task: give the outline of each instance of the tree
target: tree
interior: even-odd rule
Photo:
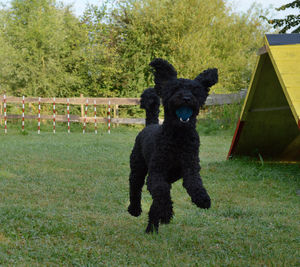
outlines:
[[[0,68],[0,81],[5,90],[14,95],[49,96],[70,96],[78,94],[83,86],[80,75],[80,63],[82,59],[82,48],[86,39],[85,32],[80,29],[79,20],[70,12],[68,7],[58,6],[55,0],[12,0],[10,9],[2,9],[1,14],[0,43],[2,44],[0,54],[0,60],[2,64]]]
[[[264,19],[268,21],[269,24],[273,25],[273,29],[281,28],[279,32],[280,33],[285,33],[289,30],[293,28],[292,33],[300,33],[300,15],[294,15],[290,14],[292,15],[288,15],[283,19],[267,19],[267,18],[263,16]],[[296,0],[292,2],[275,9],[278,11],[287,10],[285,9],[292,8],[299,9],[300,12],[300,0]]]
[[[113,32],[107,18],[108,13],[106,4],[99,7],[90,4],[86,9],[81,19],[81,25],[87,34],[87,41],[84,50],[84,62],[82,62],[82,76],[81,76],[85,86],[85,94],[92,96],[100,96],[104,97],[120,95],[118,91],[117,91],[120,73],[121,71],[119,59],[114,45],[111,45],[112,40],[111,36]]]
[[[193,78],[204,69],[210,67],[218,67],[221,81],[213,88],[214,92],[224,92],[237,91],[248,86],[256,57],[256,51],[261,45],[266,28],[259,19],[259,11],[254,8],[255,12],[239,15],[232,12],[225,4],[225,0],[118,0],[112,7],[107,1],[102,7],[88,6],[83,16],[79,19],[72,14],[69,7],[65,7],[54,0],[11,0],[11,8],[0,8],[0,85],[9,93],[14,95],[51,96],[75,96],[81,93],[92,96],[139,96],[142,91],[153,84],[153,78],[148,63],[156,57],[162,57],[170,61],[177,68],[179,76]]]
[[[132,0],[130,1],[120,1],[111,14],[112,42],[120,58],[121,73],[125,88],[118,88],[130,96],[137,96],[144,89],[152,84],[152,76],[148,64],[154,57],[162,57],[169,60],[177,69],[181,77],[193,78],[201,71],[209,67],[218,67],[220,72],[220,83],[214,88],[215,92],[237,91],[243,88],[247,87],[255,61],[257,48],[261,46],[263,40],[262,36],[266,29],[261,24],[257,13],[248,13],[241,16],[231,12],[226,6],[223,0],[204,1],[200,0]]]

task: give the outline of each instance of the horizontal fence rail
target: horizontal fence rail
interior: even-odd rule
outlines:
[[[141,118],[111,118],[111,123],[122,124],[145,124],[145,119]],[[77,115],[70,115],[70,122],[77,122],[82,123],[85,121],[88,123],[94,123],[96,118],[92,117],[81,117]],[[56,115],[56,122],[68,122],[67,115]],[[8,119],[22,119],[22,114],[16,115],[10,115],[10,114],[5,117]],[[97,123],[107,123],[109,119],[101,117],[97,117],[96,120]],[[40,119],[43,120],[52,120],[54,116],[50,115],[40,115]],[[24,115],[25,120],[26,119],[36,120],[38,119],[38,115]]]
[[[125,106],[136,105],[140,105],[140,98],[108,98],[88,97],[58,98],[21,97],[8,96],[0,95],[0,114],[1,124],[4,117],[6,128],[7,120],[19,119],[26,120],[53,120],[54,126],[54,134],[55,132],[55,122],[69,122],[67,123],[74,122],[83,123],[85,128],[85,123],[95,123],[95,133],[97,133],[97,123],[107,123],[109,126],[109,133],[110,131],[110,123],[115,124],[145,124],[145,118],[118,118],[118,111],[119,105]],[[208,106],[239,103],[246,97],[246,90],[242,90],[238,93],[228,94],[213,94],[209,95],[205,103]],[[23,104],[23,113],[18,115],[14,114],[7,114],[6,104]],[[35,115],[24,114],[24,104],[39,104],[39,112]],[[40,114],[40,104],[52,104],[54,113],[51,115]],[[107,117],[96,117],[96,107],[101,105],[104,105],[108,107]],[[68,105],[68,114],[64,115],[58,115],[54,106],[60,104]],[[81,105],[81,116],[69,114],[69,105]],[[87,106],[95,108],[95,117],[87,117],[86,110]],[[112,119],[110,112],[111,106],[113,106],[114,113]]]
[[[76,97],[73,98],[69,98],[69,104],[72,105],[82,105],[86,104],[87,100],[90,105],[92,105],[95,100],[97,105],[107,105],[110,100],[111,105],[139,105],[141,99],[137,98],[100,98],[80,97],[74,98]],[[6,96],[6,103],[22,103],[23,97]],[[39,98],[37,97],[26,97],[25,99],[25,103],[30,103],[35,104],[39,103]],[[53,102],[53,98],[41,98],[40,101],[41,104],[52,104]],[[67,104],[67,98],[55,98],[55,103],[58,104]],[[3,102],[3,96],[0,96],[0,101]]]
[[[88,103],[93,104],[95,100],[97,105],[107,105],[110,100],[111,105],[140,105],[140,98],[99,98],[81,97],[69,98],[69,105],[85,105],[88,99]],[[246,90],[242,90],[240,93],[226,94],[215,94],[209,95],[204,105],[217,105],[230,104],[237,103],[244,99],[246,94]],[[23,99],[22,97],[6,96],[6,103],[22,103]],[[39,103],[39,97],[25,97],[25,103],[30,103],[35,104]],[[67,98],[55,98],[55,104],[67,104]],[[53,104],[53,98],[40,98],[40,102],[40,103]],[[3,103],[4,98],[2,94],[0,97],[0,101]]]

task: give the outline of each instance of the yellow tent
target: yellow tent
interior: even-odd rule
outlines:
[[[300,34],[267,34],[265,37],[265,46],[259,50],[259,56],[237,126],[228,155],[228,158],[240,155],[251,156],[261,155],[265,159],[271,159],[285,161],[300,161]]]

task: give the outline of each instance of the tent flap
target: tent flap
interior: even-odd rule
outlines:
[[[253,74],[247,94],[227,158],[237,156],[261,156],[266,159],[272,159],[286,161],[300,161],[300,58],[300,34],[279,34],[277,35],[266,35],[265,41],[268,53],[260,54]]]

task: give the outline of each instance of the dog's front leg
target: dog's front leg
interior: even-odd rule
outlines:
[[[149,211],[148,218],[148,225],[146,229],[146,233],[151,233],[154,231],[158,232],[159,223],[169,223],[173,215],[172,203],[170,193],[171,185],[168,183],[166,181],[161,173],[150,173],[147,182],[147,187],[149,191],[152,196],[153,201]]]
[[[211,201],[209,196],[206,190],[203,186],[201,178],[199,173],[200,167],[198,168],[188,168],[184,170],[183,181],[183,185],[187,191],[191,198],[193,203],[195,203],[198,207],[206,209],[210,208],[211,204]]]

